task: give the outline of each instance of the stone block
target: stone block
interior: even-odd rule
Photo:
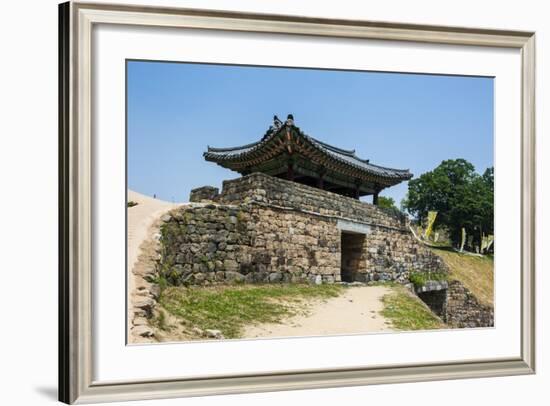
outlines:
[[[189,200],[190,202],[213,201],[219,194],[219,189],[215,187],[209,186],[205,186],[197,188],[191,190]]]

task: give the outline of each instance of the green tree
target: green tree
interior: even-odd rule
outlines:
[[[378,206],[383,208],[392,209],[397,209],[396,204],[395,206],[395,201],[393,198],[389,197],[379,196],[378,201]]]
[[[434,227],[443,226],[449,228],[451,239],[455,245],[460,244],[461,230],[464,226],[468,235],[474,236],[474,245],[480,243],[482,234],[492,234],[494,209],[493,198],[493,168],[488,168],[483,175],[477,174],[473,165],[464,159],[444,160],[439,166],[415,179],[409,181],[409,189],[406,197],[402,203],[403,208],[420,221],[425,221],[428,211],[433,210],[439,212]]]

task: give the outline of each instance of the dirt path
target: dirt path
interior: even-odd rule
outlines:
[[[385,331],[391,331],[390,324],[379,312],[383,309],[382,297],[386,294],[391,292],[391,288],[379,286],[348,287],[343,295],[319,303],[313,304],[307,315],[300,315],[294,316],[280,324],[272,323],[247,327],[242,338],[255,338],[322,335],[351,334]]]
[[[130,272],[138,258],[139,254],[139,248],[142,243],[147,237],[148,231],[153,222],[165,212],[179,205],[168,202],[152,198],[130,190],[128,190],[128,201],[133,201],[139,204],[128,209],[128,271]]]
[[[129,299],[128,308],[128,330],[131,332],[129,336],[130,342],[149,341],[139,335],[140,330],[148,329],[145,319],[134,315],[136,303],[147,301],[150,294],[150,285],[142,278],[152,265],[156,250],[154,236],[158,231],[159,218],[166,212],[180,205],[152,198],[133,191],[128,190],[128,201],[139,203],[135,206],[128,208],[128,225],[127,248],[128,261],[127,263]]]

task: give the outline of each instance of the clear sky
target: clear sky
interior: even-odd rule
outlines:
[[[223,147],[240,145],[258,141],[265,133],[276,113],[283,121],[290,112],[294,115],[296,125],[311,136],[344,149],[355,149],[358,157],[370,159],[372,163],[395,168],[408,168],[416,177],[434,168],[444,159],[463,158],[471,162],[480,173],[493,164],[493,78],[343,71],[130,61],[127,68],[128,134],[128,187],[135,191],[169,201],[187,201],[192,188],[207,185],[220,187],[223,180],[238,177],[236,173],[204,160],[202,154],[208,146]],[[380,195],[393,197],[398,205],[407,192],[407,182],[384,190]]]

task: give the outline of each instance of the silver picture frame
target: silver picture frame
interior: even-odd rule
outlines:
[[[535,60],[535,32],[530,32],[435,26],[366,21],[343,20],[205,10],[70,2],[59,5],[59,309],[59,400],[68,404],[129,400],[350,386],[466,378],[532,374],[535,370]],[[463,359],[459,362],[293,371],[277,371],[273,373],[140,381],[95,382],[93,378],[92,313],[92,170],[92,150],[91,146],[92,106],[92,28],[97,24],[189,28],[228,31],[275,33],[346,38],[354,38],[513,48],[521,51],[521,326],[521,352],[519,357],[479,361]]]

